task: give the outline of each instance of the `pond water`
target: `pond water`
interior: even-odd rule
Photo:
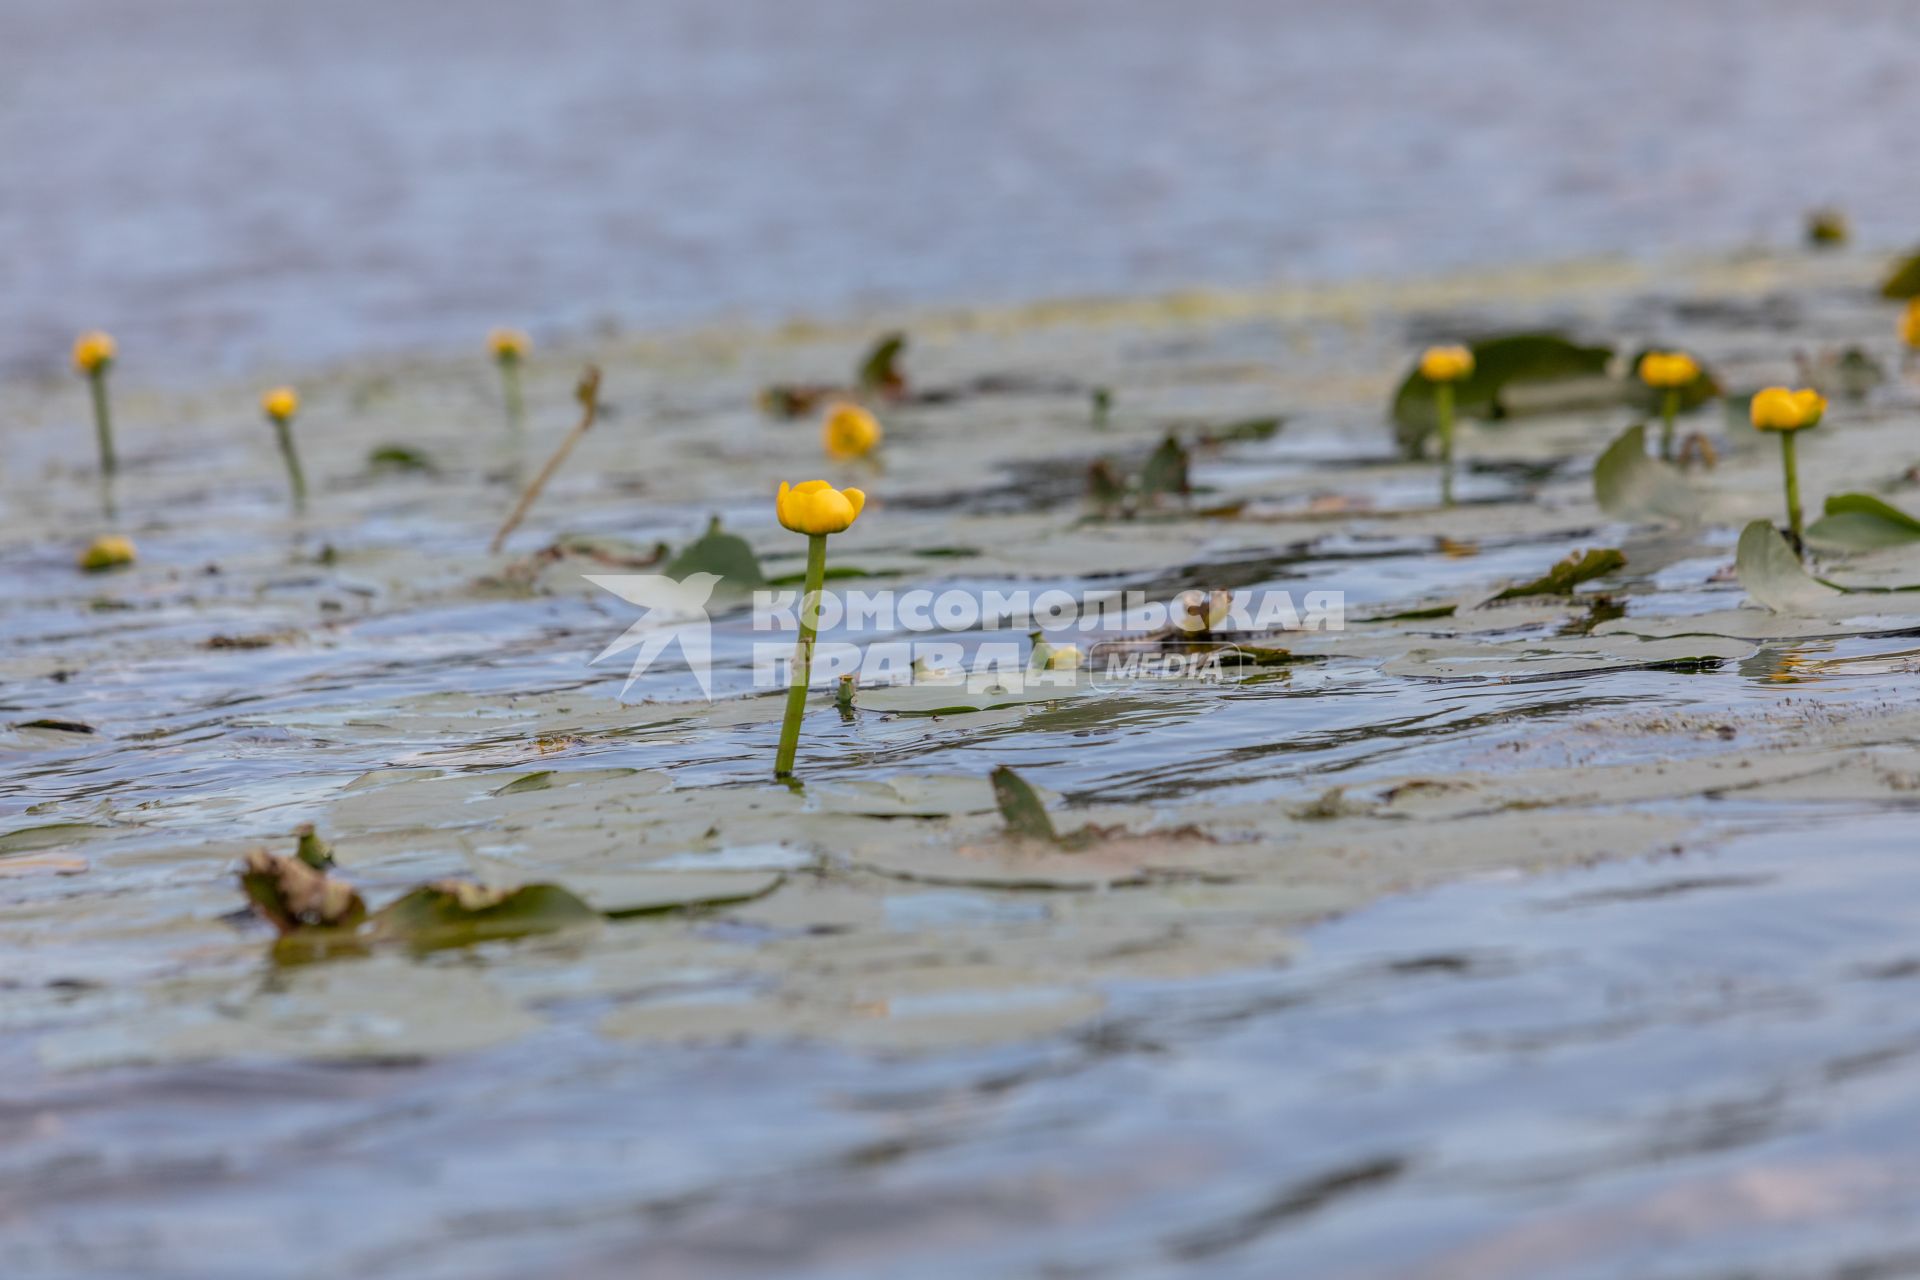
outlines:
[[[68,0],[0,0],[0,147],[19,176],[0,203],[0,366],[56,369],[76,331],[104,326],[121,337],[126,377],[188,383],[216,370],[295,367],[366,351],[470,349],[493,324],[523,323],[544,340],[603,322],[655,328],[741,316],[837,315],[878,303],[964,304],[1291,280],[1400,275],[1525,260],[1794,243],[1807,206],[1839,202],[1865,242],[1885,247],[1914,237],[1910,121],[1920,117],[1920,17],[1899,0],[1549,6],[1502,0],[1324,5],[1291,0],[989,0],[911,8],[876,0],[814,2],[410,0],[89,0],[82,23]]]
[[[7,1277],[1032,1276],[1883,1276],[1920,1271],[1914,821],[1920,778],[1920,593],[1897,591],[1769,612],[1730,573],[1740,526],[1780,516],[1777,456],[1719,404],[1689,419],[1722,460],[1687,476],[1688,521],[1633,520],[1594,504],[1592,462],[1632,417],[1612,394],[1462,430],[1461,506],[1439,508],[1434,467],[1400,458],[1382,411],[1411,350],[1431,339],[1549,323],[1619,347],[1684,343],[1743,391],[1851,342],[1896,366],[1875,254],[1667,256],[1796,236],[1804,205],[1839,200],[1871,246],[1911,234],[1914,17],[1900,4],[1316,5],[1286,3],[660,4],[89,0],[0,0],[0,143],[28,179],[0,200],[0,601],[0,1239]],[[881,323],[910,323],[914,401],[888,407],[881,460],[825,468],[873,497],[831,556],[874,589],[1341,592],[1347,628],[1262,637],[1291,653],[1217,684],[1122,682],[978,697],[867,684],[844,715],[821,693],[807,718],[797,792],[771,781],[779,700],[754,686],[755,618],[740,591],[714,598],[712,703],[683,663],[592,662],[639,614],[586,576],[659,572],[717,516],[778,576],[803,550],[772,518],[772,482],[822,472],[817,425],[756,412],[763,384],[843,379]],[[434,950],[385,945],[295,964],[241,908],[236,862],[314,822],[374,908],[435,877],[561,882],[610,918],[550,935]],[[1917,510],[1915,387],[1894,374],[1804,442],[1807,493],[1865,489]],[[119,334],[122,473],[104,516],[81,395],[60,366],[73,330],[102,323]],[[1133,474],[1170,430],[1192,443],[1196,498],[1100,519],[1083,496],[1093,460]],[[484,550],[526,469],[568,431],[580,363],[606,369],[606,411],[502,556]],[[298,377],[312,511],[293,517],[252,385],[262,370]],[[509,320],[535,328],[526,440],[512,441],[474,335]],[[1017,767],[1080,848],[1008,841],[986,775]],[[1597,546],[1626,558],[1575,596],[1488,598]],[[1920,554],[1904,547],[1818,562],[1854,585],[1920,584]],[[106,527],[138,540],[134,568],[81,575],[77,550]],[[1069,293],[1133,294],[1125,303],[932,313]],[[874,322],[756,331],[728,319],[878,314]]]

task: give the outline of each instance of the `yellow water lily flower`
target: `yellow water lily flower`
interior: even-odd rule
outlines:
[[[100,572],[133,564],[136,558],[136,549],[131,539],[123,535],[103,535],[95,538],[83,552],[78,561],[80,568],[88,572]]]
[[[490,331],[487,339],[489,351],[496,360],[517,360],[523,358],[530,348],[530,340],[527,334],[520,330],[505,328],[497,328]]]
[[[1827,406],[1826,399],[1813,389],[1792,390],[1777,386],[1764,389],[1753,396],[1750,407],[1751,421],[1755,428],[1764,431],[1794,431],[1812,427],[1819,423]]]
[[[1920,350],[1920,296],[1910,300],[1900,320],[1899,329],[1901,339],[1905,345],[1916,350]]]
[[[290,387],[281,386],[270,390],[262,395],[261,406],[266,415],[277,422],[285,422],[291,420],[299,410],[299,398],[297,392]]]
[[[1419,368],[1423,377],[1432,382],[1452,382],[1461,380],[1471,375],[1476,364],[1471,350],[1463,346],[1437,346],[1427,349],[1421,358]]]
[[[1694,382],[1700,375],[1700,366],[1691,356],[1683,352],[1650,351],[1643,356],[1639,365],[1639,376],[1646,385],[1658,388],[1683,388]]]
[[[847,461],[868,455],[879,445],[883,437],[881,425],[872,413],[859,405],[842,401],[830,407],[824,419],[822,437],[825,450],[829,457],[837,461]]]
[[[825,480],[811,480],[795,485],[781,482],[776,498],[776,514],[782,526],[794,532],[817,536],[842,532],[851,526],[864,507],[865,493],[855,487],[837,491]]]
[[[73,363],[78,371],[91,375],[103,370],[115,357],[117,349],[114,339],[107,333],[95,330],[84,333],[75,341],[72,354]]]

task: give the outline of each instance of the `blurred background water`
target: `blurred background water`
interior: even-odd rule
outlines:
[[[1840,203],[1866,243],[1897,245],[1920,233],[1911,137],[1920,113],[1920,10],[1896,0],[1569,4],[1498,0],[1331,5],[1289,0],[980,0],[944,5],[865,0],[328,0],[0,0],[0,373],[58,366],[75,330],[103,325],[121,337],[128,376],[167,380],[384,350],[461,348],[492,324],[521,323],[545,338],[608,322],[642,327],[844,313],[878,302],[988,303],[1046,296],[1424,272],[1512,260],[1681,251],[1792,241],[1808,206]]]

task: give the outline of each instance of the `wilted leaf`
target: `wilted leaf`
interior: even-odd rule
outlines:
[[[1491,598],[1504,600],[1539,595],[1568,595],[1579,584],[1617,570],[1626,564],[1626,557],[1619,549],[1603,548],[1573,552],[1557,563],[1543,576],[1530,582],[1509,587]]]
[[[1511,384],[1603,376],[1613,353],[1609,347],[1579,345],[1551,331],[1501,335],[1472,344],[1476,367],[1470,377],[1455,384],[1455,411],[1463,416],[1498,417],[1502,414],[1501,392]],[[1399,385],[1392,404],[1392,416],[1400,446],[1408,456],[1419,456],[1426,437],[1437,428],[1434,387],[1415,367]]]
[[[751,545],[738,536],[723,532],[717,517],[712,519],[705,534],[680,552],[666,568],[666,576],[682,580],[697,572],[711,573],[723,579],[721,585],[738,589],[751,589],[767,585],[767,580]]]
[[[1670,465],[1647,456],[1645,424],[1636,424],[1621,434],[1595,462],[1593,477],[1596,504],[1608,515],[1624,521],[1658,517],[1689,522],[1698,516],[1699,499]]]
[[[1806,529],[1806,537],[1810,541],[1851,550],[1862,550],[1920,541],[1920,520],[1873,496],[1861,492],[1828,496],[1824,506],[1824,516]]]
[[[1126,483],[1110,461],[1100,459],[1091,464],[1088,471],[1088,492],[1091,503],[1101,515],[1110,515],[1124,505],[1127,495]]]
[[[601,916],[566,888],[552,883],[531,884],[509,889],[491,888],[467,881],[443,880],[419,887],[375,913],[371,921],[377,936],[424,948],[460,946],[554,931],[598,921]]]
[[[353,929],[367,916],[363,900],[351,885],[331,877],[295,857],[279,857],[259,848],[246,854],[239,876],[240,884],[254,910],[284,935],[304,929]]]
[[[995,768],[990,777],[997,805],[1010,833],[1016,836],[1056,843],[1058,836],[1040,798],[1029,784],[1009,767],[1003,765]]]
[[[1839,590],[1810,576],[1778,530],[1768,521],[1756,520],[1745,526],[1738,542],[1735,567],[1739,583],[1757,603],[1774,612],[1789,613],[1817,606],[1842,594]]]

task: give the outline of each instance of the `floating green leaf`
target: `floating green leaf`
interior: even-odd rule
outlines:
[[[1530,582],[1509,587],[1491,598],[1497,601],[1540,595],[1569,595],[1577,585],[1619,569],[1626,564],[1626,557],[1619,549],[1602,548],[1584,551],[1575,551],[1555,564],[1545,575]]]
[[[59,822],[15,829],[0,835],[0,856],[49,848],[72,843],[106,829],[95,824],[80,822]]]
[[[1920,541],[1920,520],[1877,498],[1861,492],[1828,496],[1824,506],[1824,516],[1806,529],[1807,540],[1821,544],[1849,550],[1864,550]]]
[[[1816,607],[1839,596],[1842,591],[1810,576],[1783,536],[1769,521],[1755,520],[1744,527],[1738,542],[1735,567],[1739,583],[1755,601],[1773,612],[1790,613]]]
[[[898,363],[907,343],[906,333],[896,331],[885,334],[874,344],[859,366],[856,377],[858,385],[864,390],[898,394],[906,388],[906,378]]]
[[[1189,455],[1186,449],[1173,434],[1169,433],[1149,457],[1145,465],[1140,486],[1142,494],[1150,498],[1166,493],[1184,498],[1191,493]]]
[[[1624,520],[1656,518],[1690,521],[1697,517],[1700,501],[1673,467],[1647,455],[1644,423],[1631,426],[1606,449],[1594,465],[1593,478],[1596,504],[1609,516]]]
[[[1489,418],[1504,416],[1501,393],[1511,384],[1603,376],[1613,355],[1611,347],[1578,345],[1559,333],[1531,332],[1500,335],[1471,344],[1476,366],[1470,377],[1455,384],[1456,411],[1462,415]],[[1437,428],[1434,385],[1421,375],[1416,365],[1401,383],[1392,401],[1392,416],[1400,446],[1408,456],[1417,458],[1428,435]]]
[[[1014,836],[1057,843],[1058,835],[1038,795],[1030,785],[1007,765],[995,767],[991,775],[991,783],[997,805],[1010,833]]]
[[[509,889],[491,888],[465,881],[443,880],[419,887],[374,914],[371,920],[376,936],[424,948],[460,946],[556,931],[597,921],[601,916],[566,888],[552,883],[531,884]]]
[[[1920,296],[1920,251],[1899,262],[1882,284],[1880,292],[1883,297],[1891,299],[1905,299]]]
[[[1251,442],[1269,439],[1276,435],[1283,424],[1283,418],[1277,415],[1228,422],[1217,426],[1202,427],[1198,433],[1198,442],[1207,445]]]
[[[410,446],[395,444],[387,444],[374,447],[369,451],[367,462],[369,469],[375,471],[395,471],[432,472],[438,469],[430,456],[423,451]]]

